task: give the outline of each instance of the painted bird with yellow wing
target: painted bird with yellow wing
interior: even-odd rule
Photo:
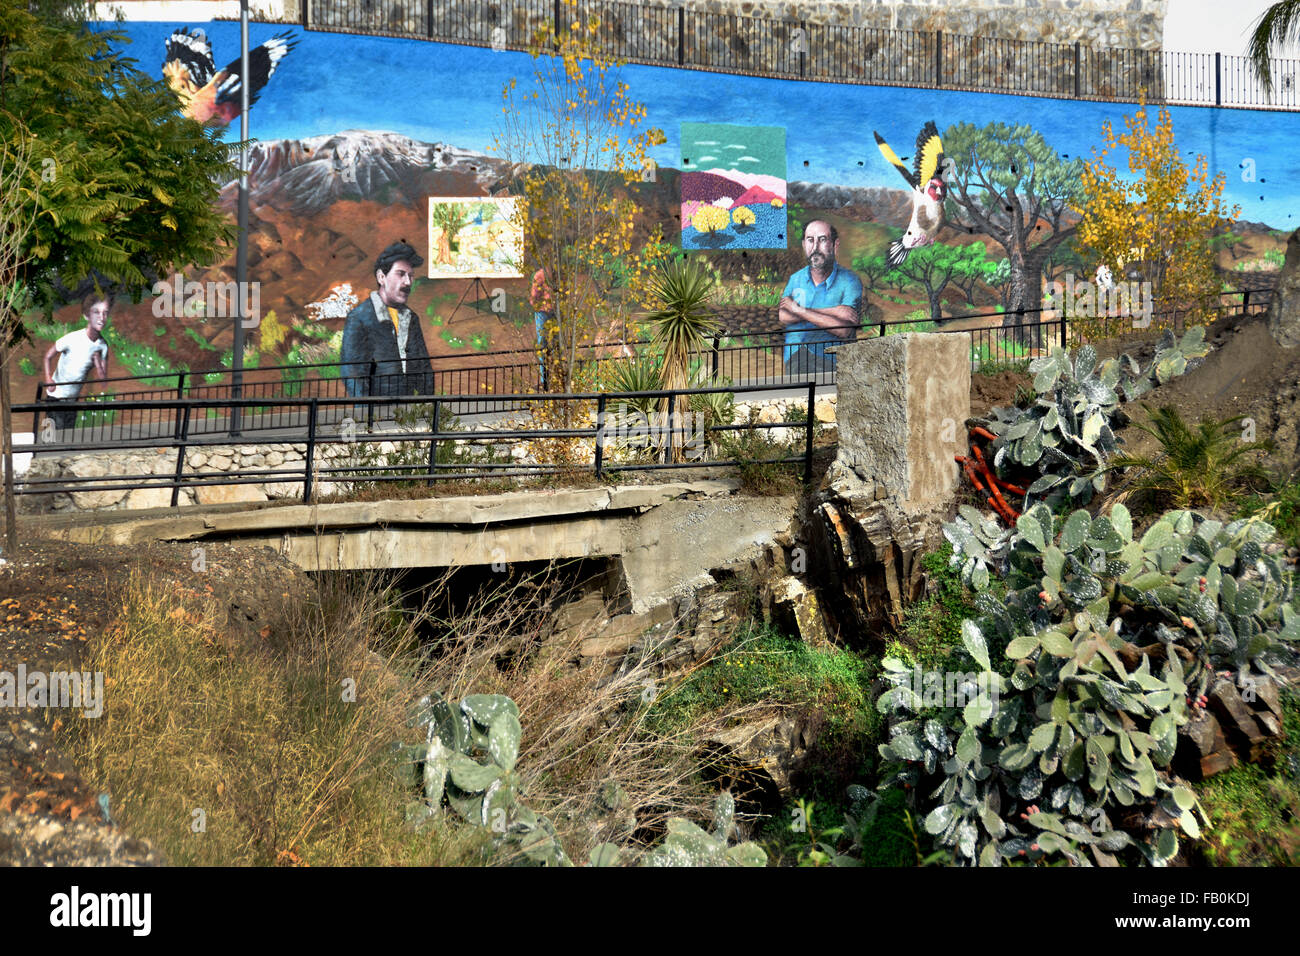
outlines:
[[[912,214],[910,223],[902,238],[891,244],[888,254],[888,263],[896,267],[905,261],[911,249],[932,244],[943,222],[943,209],[947,188],[942,176],[944,165],[943,148],[935,122],[929,121],[918,134],[912,169],[910,171],[878,132],[873,133],[883,157],[899,171],[912,190]]]

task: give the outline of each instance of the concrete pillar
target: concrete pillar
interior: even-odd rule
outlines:
[[[912,333],[864,339],[837,347],[839,462],[854,471],[863,481],[875,484],[875,499],[891,497],[907,508],[932,505],[951,497],[956,489],[959,470],[953,455],[965,453],[965,421],[970,415],[971,359],[972,338],[970,333]]]

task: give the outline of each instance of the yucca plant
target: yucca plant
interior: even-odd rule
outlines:
[[[1204,419],[1194,427],[1189,426],[1175,406],[1164,406],[1153,412],[1145,405],[1150,424],[1134,423],[1134,427],[1151,435],[1160,443],[1161,451],[1157,456],[1122,455],[1113,460],[1112,467],[1141,469],[1134,486],[1165,498],[1176,508],[1208,507],[1217,509],[1223,507],[1236,492],[1245,489],[1268,487],[1270,476],[1252,455],[1273,450],[1272,440],[1245,442],[1237,426],[1245,416],[1236,416],[1220,420]]]
[[[624,393],[631,392],[654,391],[662,388],[663,373],[661,357],[653,355],[641,355],[615,363],[611,385],[614,391]],[[640,411],[648,418],[659,403],[658,399],[651,397],[638,397],[634,398],[619,398],[618,402]]]
[[[612,429],[626,447],[646,451],[654,446],[653,431],[647,432],[656,415],[661,400],[652,396],[632,397],[614,396],[609,407],[607,426]],[[615,362],[609,384],[613,391],[622,393],[656,391],[662,388],[662,361],[660,356],[647,354]]]
[[[720,327],[707,305],[715,290],[715,280],[697,258],[663,265],[649,283],[647,320],[653,328],[652,342],[663,354],[662,388],[667,389],[681,389],[689,386],[692,353],[702,352],[708,337]],[[674,458],[680,457],[680,442],[673,438]],[[666,415],[669,401],[665,397],[659,406]]]

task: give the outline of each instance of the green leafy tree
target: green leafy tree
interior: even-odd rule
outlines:
[[[860,254],[852,259],[851,267],[857,274],[862,282],[865,290],[874,288],[887,278],[892,269],[885,255],[882,253],[874,255]]]
[[[174,95],[164,84],[137,70],[121,48],[129,41],[124,34],[38,18],[19,0],[0,1],[0,132],[35,142],[25,201],[35,210],[35,224],[27,240],[28,259],[23,275],[37,301],[51,312],[63,291],[93,280],[129,293],[138,293],[179,265],[209,265],[235,234],[218,203],[220,186],[238,173],[219,133],[181,115]]]
[[[931,317],[936,322],[942,319],[942,295],[948,285],[971,270],[978,269],[981,262],[986,258],[984,246],[980,243],[963,246],[952,246],[940,243],[913,249],[906,260],[887,275],[883,281],[901,288],[918,285],[926,294]]]
[[[977,242],[963,248],[968,252],[959,262],[951,280],[954,285],[961,289],[968,303],[974,303],[977,285],[981,284],[990,285],[998,263],[988,258],[985,243]]]
[[[1038,308],[1041,294],[1039,280],[1044,264],[1054,251],[1075,233],[1076,224],[1068,213],[1081,202],[1082,160],[1065,160],[1029,125],[1012,126],[994,122],[980,129],[966,122],[949,127],[942,137],[946,157],[951,161],[947,175],[949,186],[948,220],[986,234],[1004,248],[1008,262],[1006,325],[1023,324],[1027,316],[1016,317],[1016,310]]]
[[[6,548],[12,553],[16,548],[16,510],[13,485],[10,398],[10,365],[15,342],[21,330],[20,318],[27,296],[27,290],[17,276],[24,262],[24,247],[31,224],[31,212],[23,208],[22,193],[31,161],[30,141],[6,139],[0,132],[0,419],[4,423],[0,454],[3,458],[6,519]]]
[[[180,114],[174,94],[163,84],[139,71],[121,49],[128,39],[118,30],[96,30],[75,19],[76,9],[64,4],[0,0],[0,165],[7,179],[5,220],[27,224],[7,272],[0,280],[8,290],[21,290],[20,300],[10,296],[7,332],[22,336],[20,312],[37,304],[47,312],[93,286],[136,295],[178,266],[210,264],[234,237],[233,228],[218,204],[220,186],[236,175],[229,148],[210,130]],[[7,393],[8,359],[14,336],[5,335],[2,371],[4,434],[10,434]]]

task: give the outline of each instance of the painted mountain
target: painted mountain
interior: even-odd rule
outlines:
[[[682,123],[680,140],[683,155],[680,180],[682,247],[688,249],[784,249],[787,245],[785,128],[779,127],[692,123]]]

